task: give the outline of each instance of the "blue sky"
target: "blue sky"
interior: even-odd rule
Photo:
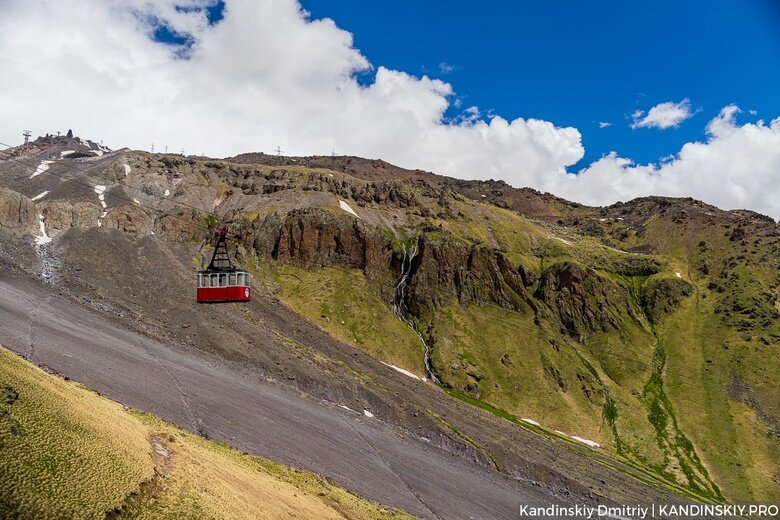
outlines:
[[[575,126],[582,134],[586,157],[569,169],[576,170],[612,150],[645,164],[678,152],[682,143],[704,139],[705,124],[725,106],[734,102],[743,109],[740,122],[780,116],[780,0],[701,0],[637,2],[611,0],[530,2],[485,1],[479,4],[458,0],[444,2],[401,0],[390,2],[368,2],[357,0],[302,0],[302,5],[315,18],[332,18],[338,26],[354,34],[355,45],[372,63],[416,74],[428,74],[451,83],[464,106],[477,105],[484,114],[491,110],[509,119],[517,117],[546,119],[560,126]],[[630,113],[669,101],[677,102],[689,98],[695,115],[674,129],[630,128]],[[442,73],[441,63],[454,67],[450,73]],[[599,128],[598,122],[612,123],[609,127]]]

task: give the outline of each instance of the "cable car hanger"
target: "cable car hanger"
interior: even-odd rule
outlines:
[[[214,230],[214,235],[217,239],[213,255],[207,269],[197,273],[197,303],[206,303],[246,302],[251,300],[251,274],[234,265],[228,253],[227,240],[236,238],[235,234],[229,232],[225,225]]]

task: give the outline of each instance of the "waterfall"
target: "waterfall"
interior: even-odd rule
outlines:
[[[410,318],[410,314],[406,300],[406,294],[413,261],[418,253],[418,245],[416,241],[407,250],[406,245],[403,245],[403,257],[401,271],[396,283],[393,305],[393,310],[397,317],[407,325],[416,335],[424,347],[424,362],[427,378],[440,385],[439,380],[433,372],[431,360],[431,348],[417,328],[415,321]]]

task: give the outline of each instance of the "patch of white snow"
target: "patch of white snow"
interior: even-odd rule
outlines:
[[[347,410],[351,412],[353,412],[358,413],[356,412],[350,408],[344,405],[337,405],[341,408]]]
[[[37,201],[41,199],[46,196],[49,192],[50,191],[45,191],[30,199],[33,201]]]
[[[365,409],[364,408],[363,413],[364,415],[369,418],[373,418],[375,416],[369,410]]]
[[[406,370],[396,366],[386,363],[382,362],[382,364],[391,368],[395,370],[404,375],[417,380],[422,380],[418,376]]]
[[[131,171],[131,167],[129,165],[125,164],[123,164],[124,169],[126,177],[127,176],[129,175]]]
[[[164,196],[167,197],[170,195],[170,190],[168,189],[166,189],[164,193]]]
[[[345,202],[341,200],[339,200],[339,205],[341,209],[353,215],[358,218],[360,218],[360,216]]]
[[[36,237],[35,240],[36,244],[40,246],[48,243],[52,241],[52,238],[48,236],[46,232],[45,225],[44,216],[41,214],[39,214],[39,222],[40,236]]]
[[[679,272],[675,272],[675,276],[678,278],[682,278],[681,273]]]
[[[586,439],[576,436],[571,436],[571,438],[578,441],[591,447],[596,447],[596,448],[600,447],[600,444],[594,441]]]
[[[39,175],[49,169],[49,165],[53,163],[53,161],[47,160],[43,160],[37,167],[35,172],[30,176],[31,179]]]
[[[133,202],[139,205],[140,205],[140,202],[135,198],[133,198]]]
[[[538,422],[529,418],[521,418],[521,420],[527,423],[537,426],[542,426]]]
[[[60,158],[62,158],[64,157],[72,154],[75,153],[75,150],[66,150],[60,152]]]

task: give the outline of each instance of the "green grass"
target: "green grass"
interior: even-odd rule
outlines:
[[[360,270],[341,267],[330,267],[315,269],[306,269],[281,265],[273,268],[280,287],[279,295],[290,307],[316,324],[333,336],[370,354],[377,359],[407,370],[421,377],[425,376],[424,361],[424,348],[419,339],[409,327],[396,317],[389,304],[381,299],[376,288],[372,286]]]
[[[46,373],[6,350],[0,350],[0,518],[147,518],[151,519],[248,518],[280,518],[364,519],[407,518],[403,513],[366,502],[311,473],[286,467],[268,460],[243,454],[224,444],[206,440],[184,431],[149,414],[134,412],[77,384]]]

